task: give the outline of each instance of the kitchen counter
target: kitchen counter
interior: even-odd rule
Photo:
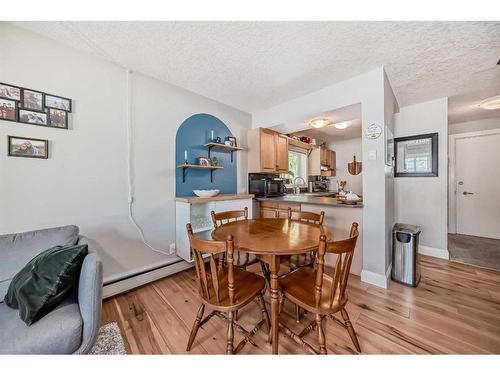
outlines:
[[[254,198],[254,194],[220,194],[213,197],[202,198],[197,196],[185,197],[176,197],[174,201],[179,202],[194,204],[200,204],[209,202],[220,201],[240,200],[245,199],[250,199]]]
[[[271,197],[267,198],[263,197],[254,198],[258,201],[265,201],[284,202],[293,203],[308,204],[328,206],[333,206],[351,208],[362,208],[364,204],[360,203],[353,205],[349,205],[338,202],[336,198],[330,197],[325,197],[324,195],[329,193],[307,193],[298,195],[290,194],[279,197]]]

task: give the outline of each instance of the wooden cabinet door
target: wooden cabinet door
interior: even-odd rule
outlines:
[[[276,218],[277,212],[277,210],[273,209],[260,208],[260,218]]]
[[[336,152],[332,150],[328,150],[330,151],[330,156],[329,165],[331,169],[335,170],[336,168]]]
[[[267,129],[261,129],[260,138],[260,154],[261,168],[260,168],[262,172],[272,172],[276,171],[276,167],[277,163],[276,158],[275,132]]]
[[[276,168],[278,172],[287,173],[289,169],[288,156],[288,137],[282,134],[275,134],[276,150]]]
[[[322,147],[320,147],[320,163],[323,165],[328,165],[329,163],[328,154],[328,150]]]

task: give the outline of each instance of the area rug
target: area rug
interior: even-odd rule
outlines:
[[[478,266],[484,268],[497,271],[500,271],[500,240],[472,236],[452,234],[448,235],[448,236],[448,248],[450,255],[450,260],[460,263]]]
[[[97,340],[89,354],[94,355],[122,355],[127,354],[122,336],[118,325],[116,322],[112,322],[100,327]]]

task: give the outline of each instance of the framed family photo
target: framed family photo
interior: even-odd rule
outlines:
[[[0,98],[0,120],[15,121],[17,121],[17,109],[16,102],[17,101]]]
[[[49,119],[48,124],[51,127],[61,128],[64,129],[68,129],[68,112],[62,110],[50,108],[48,110],[48,115]]]
[[[0,98],[8,99],[18,101],[22,100],[21,99],[21,88],[14,86],[2,83],[0,83]]]
[[[27,109],[38,111],[43,111],[44,109],[44,99],[43,101],[44,94],[41,92],[31,90],[27,89],[23,89],[22,92],[22,108]]]
[[[71,112],[72,108],[72,103],[71,99],[66,98],[47,94],[45,96],[45,107],[50,108],[57,109],[69,112]]]
[[[22,123],[37,125],[47,126],[48,124],[48,116],[46,112],[37,111],[24,109],[19,109],[18,121]]]
[[[14,157],[38,158],[43,159],[48,159],[48,140],[41,139],[20,137],[12,136],[8,136],[8,155]]]

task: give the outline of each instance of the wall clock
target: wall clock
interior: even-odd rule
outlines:
[[[371,124],[366,128],[365,133],[366,138],[372,140],[376,139],[380,136],[382,132],[382,128],[378,125],[374,124]]]

